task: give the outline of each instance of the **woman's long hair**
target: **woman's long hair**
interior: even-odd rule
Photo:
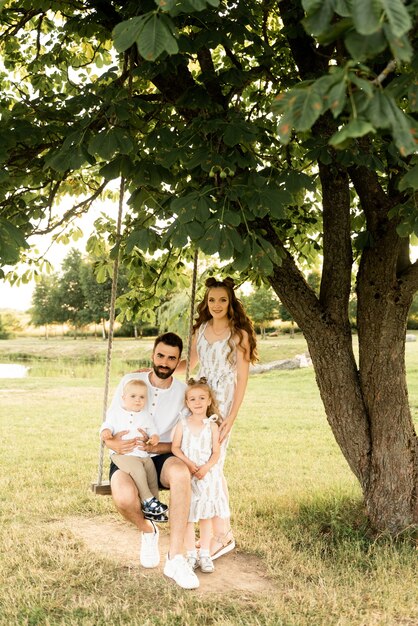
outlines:
[[[229,305],[227,314],[231,330],[231,335],[228,342],[230,347],[230,352],[227,359],[232,359],[232,352],[235,346],[233,339],[236,335],[238,338],[237,348],[244,351],[243,342],[243,330],[247,331],[249,346],[249,355],[245,355],[251,363],[255,363],[258,359],[256,344],[256,335],[254,329],[253,323],[246,313],[242,303],[236,296],[234,289],[235,284],[233,279],[228,277],[221,281],[218,280],[213,277],[209,277],[205,282],[206,290],[204,297],[197,307],[197,316],[193,328],[194,332],[204,323],[213,318],[209,311],[208,302],[209,291],[213,288],[221,288],[225,289],[228,295]]]

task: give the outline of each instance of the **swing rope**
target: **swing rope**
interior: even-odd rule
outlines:
[[[120,247],[122,216],[124,192],[125,186],[123,177],[121,180],[119,198],[119,206],[116,237],[117,253],[114,263],[111,296],[109,319],[108,345],[107,350],[104,395],[103,404],[102,423],[106,419],[108,400],[111,362],[113,343],[115,312],[115,306],[120,255]],[[188,348],[186,360],[186,382],[189,376],[191,350],[193,330],[193,321],[196,291],[198,262],[198,251],[195,250],[193,262],[193,269],[191,299],[188,344]],[[105,444],[101,439],[100,446],[97,483],[92,484],[92,489],[96,494],[107,495],[111,493],[109,482],[103,483],[103,476],[104,454]]]
[[[186,373],[185,375],[187,383],[188,378],[189,380],[190,361],[192,341],[193,329],[193,321],[195,301],[196,291],[197,276],[198,258],[198,252],[196,248],[194,255],[193,266],[192,288],[191,295],[190,315],[189,320],[188,347],[186,361]]]
[[[123,206],[125,186],[125,179],[121,177],[119,193],[119,201],[117,225],[116,236],[116,241],[117,253],[114,261],[111,294],[109,317],[109,325],[105,377],[105,382],[102,417],[102,423],[106,418],[108,400],[110,376],[111,362],[113,343],[115,312],[115,304],[116,300],[120,255],[120,247],[122,220]],[[104,457],[104,450],[105,446],[103,441],[101,439],[99,457],[97,485],[99,488],[102,484]]]

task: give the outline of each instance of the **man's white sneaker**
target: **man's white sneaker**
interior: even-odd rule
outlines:
[[[164,573],[167,577],[171,578],[181,587],[185,589],[194,589],[199,587],[199,580],[183,555],[176,555],[172,560],[167,557],[164,569]]]
[[[143,532],[142,537],[140,551],[140,561],[141,565],[145,568],[153,568],[157,567],[160,561],[160,556],[158,543],[159,539],[159,531],[156,525],[152,521],[151,523],[154,529],[154,532],[148,533]]]

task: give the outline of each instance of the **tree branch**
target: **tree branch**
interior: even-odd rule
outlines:
[[[106,187],[109,181],[105,181],[98,187],[90,197],[86,199],[75,205],[64,213],[61,219],[53,224],[50,223],[46,228],[42,229],[35,229],[32,234],[39,234],[37,235],[46,234],[52,232],[57,228],[62,225],[68,222],[73,218],[85,212],[89,209],[91,205],[94,201],[102,192]]]

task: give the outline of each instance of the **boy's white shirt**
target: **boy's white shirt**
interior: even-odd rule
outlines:
[[[105,429],[111,430],[112,435],[125,430],[130,431],[121,437],[124,439],[132,439],[136,437],[142,437],[141,433],[137,431],[139,427],[146,432],[148,436],[158,433],[157,427],[153,418],[148,411],[144,410],[137,412],[129,411],[120,406],[119,412],[111,416],[106,418],[101,427],[100,433]],[[128,456],[145,457],[150,456],[146,451],[136,448],[131,452],[127,453]],[[114,450],[108,449],[111,455],[116,453]]]
[[[150,372],[135,372],[126,375],[122,378],[117,387],[110,405],[108,409],[105,423],[110,421],[120,413],[122,405],[122,396],[123,390],[127,382],[131,380],[143,380],[147,385],[148,394],[146,410],[154,420],[156,428],[156,432],[160,438],[160,442],[168,443],[172,441],[172,431],[178,420],[185,408],[185,398],[186,384],[173,377],[172,379],[171,386],[165,389],[155,387],[150,383],[149,376]]]

